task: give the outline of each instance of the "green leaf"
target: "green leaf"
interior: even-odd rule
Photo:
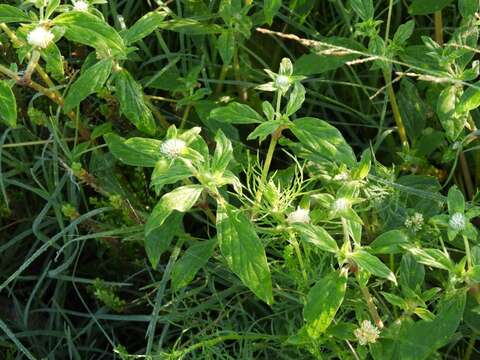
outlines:
[[[393,341],[397,352],[396,356],[390,358],[406,360],[423,360],[430,359],[434,352],[447,344],[452,338],[461,322],[465,306],[466,295],[464,291],[458,291],[456,294],[442,303],[434,320],[427,321],[423,320],[415,322],[405,322],[400,331]]]
[[[45,17],[48,18],[49,18],[52,13],[57,9],[60,4],[60,0],[48,0],[48,4],[45,11]]]
[[[296,82],[290,95],[286,110],[286,116],[290,116],[299,110],[305,100],[305,90],[304,86],[300,83]]]
[[[418,263],[415,259],[410,253],[407,253],[402,256],[402,259],[400,265],[400,277],[399,282],[402,288],[402,290],[406,288],[416,290],[421,288],[423,284],[425,275],[425,269],[423,264]]]
[[[454,186],[449,189],[447,198],[448,208],[449,213],[452,215],[455,213],[461,213],[463,214],[465,210],[465,199],[462,192],[455,186]]]
[[[94,48],[101,53],[105,55],[110,54],[114,56],[126,57],[126,47],[122,39],[115,29],[99,18],[87,12],[69,11],[58,16],[53,20],[53,24],[64,27],[66,31],[64,35],[68,40],[90,46]]]
[[[405,23],[400,25],[394,35],[393,42],[400,45],[404,44],[411,36],[413,33],[415,25],[415,21],[414,20],[410,20]]]
[[[264,9],[265,21],[270,25],[271,25],[274,17],[278,12],[282,4],[282,0],[264,0],[263,11]]]
[[[151,11],[143,16],[128,29],[121,33],[121,36],[127,45],[134,43],[142,39],[150,34],[161,25],[165,18],[166,14],[163,12],[155,11]]]
[[[263,120],[262,116],[259,114],[248,105],[242,104],[235,102],[233,102],[225,106],[214,109],[210,112],[209,118],[220,122],[227,123],[240,124],[261,123]]]
[[[448,137],[451,141],[455,141],[463,129],[465,125],[466,119],[466,114],[457,112],[456,107],[458,96],[459,89],[455,85],[451,85],[444,89],[440,94],[437,103],[437,114],[442,125],[445,130]]]
[[[336,242],[330,235],[326,230],[321,227],[310,224],[294,223],[293,227],[300,232],[300,238],[304,241],[308,243],[312,244],[316,246],[322,250],[334,253],[337,253],[339,250],[338,246]]]
[[[393,273],[381,260],[365,251],[359,250],[354,252],[350,255],[352,259],[356,262],[359,267],[367,271],[376,276],[390,280],[396,284],[396,279]]]
[[[176,291],[188,285],[194,278],[197,273],[208,261],[213,254],[217,244],[217,238],[196,242],[194,245],[190,246],[183,256],[176,262],[172,270],[172,285],[174,290]]]
[[[127,119],[131,121],[139,130],[149,134],[154,134],[156,130],[156,125],[152,113],[145,103],[144,96],[141,86],[137,83],[128,71],[123,69],[115,74],[115,82],[116,94],[120,104],[120,109]]]
[[[65,99],[64,107],[64,111],[68,112],[77,106],[90,95],[100,90],[107,80],[112,70],[113,62],[111,59],[103,59],[83,72],[79,77],[72,85]]]
[[[7,125],[11,127],[15,127],[17,120],[17,109],[16,100],[11,88],[7,82],[0,80],[0,120]]]
[[[319,49],[318,52],[338,47],[340,47],[339,53],[330,54],[320,53],[314,53],[303,55],[294,63],[294,74],[299,75],[308,75],[321,74],[342,67],[346,62],[354,60],[361,56],[357,53],[353,53],[356,51],[365,51],[364,47],[356,41],[352,39],[339,37],[331,37],[323,41],[332,46],[325,46]]]
[[[339,131],[334,127],[322,120],[310,117],[306,117],[295,120],[291,129],[295,136],[300,140],[301,144],[307,148],[314,156],[327,160],[339,163],[344,163],[348,166],[352,167],[356,165],[356,158],[352,149],[347,143]]]
[[[217,43],[217,47],[223,62],[226,65],[230,64],[232,60],[235,48],[235,34],[233,30],[227,30],[222,32],[222,33],[218,38]]]
[[[4,4],[0,4],[0,23],[13,23],[18,22],[23,23],[27,23],[32,21],[28,15],[23,11],[16,7],[9,5]]]
[[[113,133],[105,134],[104,136],[105,141],[114,157],[128,165],[146,167],[154,167],[161,158],[161,155],[159,149],[162,142],[154,139],[140,138],[131,138],[127,140]]]
[[[55,43],[51,43],[46,49],[44,49],[41,53],[42,58],[46,61],[46,71],[51,74],[53,78],[60,81],[64,78],[63,56],[58,48]]]
[[[279,121],[275,120],[270,120],[272,121],[267,121],[259,125],[248,135],[247,140],[253,140],[257,138],[259,138],[260,143],[261,142],[276,131],[281,124]]]
[[[148,258],[153,268],[156,269],[161,256],[169,247],[173,238],[182,231],[182,221],[183,215],[180,213],[174,213],[165,220],[162,226],[156,228],[145,237],[145,250]]]
[[[454,0],[413,0],[409,8],[409,13],[412,15],[424,15],[431,14],[442,9],[451,3]]]
[[[214,34],[222,32],[222,27],[218,25],[214,24],[205,24],[193,19],[183,18],[178,18],[171,20],[167,21],[163,21],[159,27],[167,30],[192,35],[201,35]]]
[[[172,184],[192,176],[192,174],[188,167],[180,161],[173,161],[165,159],[160,159],[155,165],[151,178],[151,186],[155,187],[156,191],[159,192],[164,185],[168,184]]]
[[[477,82],[471,86],[469,86],[461,96],[456,109],[457,112],[465,112],[473,110],[480,106],[480,82]]]
[[[217,210],[217,235],[220,245],[220,249],[229,267],[241,280],[244,284],[254,292],[257,296],[268,304],[273,304],[273,298],[271,277],[264,248],[250,220],[239,210],[228,204],[220,203]]]
[[[148,239],[150,234],[160,228],[173,211],[177,211],[184,213],[190,210],[198,200],[203,190],[202,185],[187,185],[185,186],[179,187],[163,196],[153,210],[147,221],[145,228],[145,234]]]
[[[461,14],[464,18],[472,16],[477,12],[479,8],[479,4],[478,0],[459,0],[458,3],[458,7]]]
[[[363,20],[373,19],[374,15],[374,11],[373,2],[372,0],[350,0],[350,3],[353,9],[358,16]]]
[[[346,291],[347,273],[343,271],[333,271],[317,282],[310,290],[307,296],[307,300],[303,311],[306,324],[305,326],[308,333],[312,338],[317,339],[325,332],[332,322],[337,312],[343,301]]]
[[[471,268],[471,269],[467,271],[466,276],[476,283],[480,283],[480,265],[476,265]]]
[[[402,246],[410,244],[408,237],[403,231],[399,230],[392,230],[384,233],[377,237],[370,245],[371,252],[375,254],[395,254],[405,252]]]
[[[212,170],[217,173],[222,174],[226,170],[228,165],[233,158],[233,149],[231,141],[225,136],[221,130],[218,131],[215,137],[216,146],[214,154],[212,159],[211,166]]]
[[[432,267],[449,271],[453,271],[454,267],[453,263],[447,255],[443,252],[437,249],[423,249],[415,247],[408,248],[408,250],[419,263]]]

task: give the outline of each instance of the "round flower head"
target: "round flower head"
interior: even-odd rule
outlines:
[[[365,345],[369,343],[375,343],[379,336],[380,332],[381,331],[368,320],[364,320],[361,324],[361,326],[354,331],[354,334],[358,341],[360,345]]]
[[[310,211],[308,209],[304,209],[300,207],[297,207],[297,209],[289,214],[287,218],[287,222],[290,224],[297,223],[309,223],[310,221],[310,214],[309,216]]]
[[[466,225],[466,219],[464,215],[465,214],[459,213],[457,212],[452,215],[449,221],[449,225],[452,229],[457,230],[461,230],[465,229]]]
[[[79,11],[88,11],[89,5],[86,1],[82,0],[78,0],[73,3],[73,6],[74,10]]]
[[[342,212],[347,210],[350,204],[349,200],[345,198],[338,198],[333,204],[333,210],[337,212]]]
[[[276,78],[275,83],[275,85],[279,88],[283,88],[288,87],[288,86],[290,82],[289,77],[284,75],[280,75]]]
[[[406,218],[404,225],[408,228],[415,232],[420,231],[423,225],[424,221],[423,215],[420,213],[416,212],[415,214]]]
[[[179,139],[168,139],[161,144],[160,148],[160,152],[166,156],[170,158],[175,158],[181,155],[186,147],[186,143],[183,140]]]
[[[33,30],[28,33],[27,38],[28,43],[33,46],[42,49],[47,48],[54,38],[54,34],[49,30],[42,26],[38,26]]]

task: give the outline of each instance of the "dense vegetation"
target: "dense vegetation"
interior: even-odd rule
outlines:
[[[0,3],[0,358],[5,359],[459,359],[479,359],[480,305],[480,251],[478,230],[480,171],[479,133],[480,99],[478,34],[479,0],[109,0],[19,0]]]

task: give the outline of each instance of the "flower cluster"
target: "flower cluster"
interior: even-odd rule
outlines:
[[[454,230],[460,231],[465,229],[467,221],[465,215],[461,213],[457,212],[452,215],[449,221],[449,226]]]
[[[54,34],[49,30],[43,26],[38,26],[33,30],[28,33],[27,38],[28,43],[33,46],[39,48],[44,49],[48,47],[53,40],[54,38]]]
[[[424,218],[422,214],[415,211],[414,215],[410,216],[407,217],[404,223],[405,227],[406,227],[414,232],[417,232],[421,230],[423,226],[424,222]]]
[[[361,326],[354,331],[354,334],[358,341],[360,345],[366,345],[369,343],[375,343],[379,336],[380,332],[380,330],[368,320],[364,320],[361,324]]]
[[[76,11],[88,11],[89,7],[89,5],[86,1],[82,0],[78,0],[73,3],[73,9]]]
[[[290,224],[297,223],[309,223],[310,221],[310,214],[309,216],[310,211],[308,209],[304,209],[300,207],[297,207],[297,209],[289,214],[287,218],[287,222]]]
[[[183,140],[179,139],[168,139],[161,144],[160,148],[160,152],[167,157],[171,158],[175,158],[181,155],[185,149],[186,148],[186,144]]]

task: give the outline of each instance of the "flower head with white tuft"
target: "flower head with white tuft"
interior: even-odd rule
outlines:
[[[348,199],[344,198],[338,198],[333,204],[333,210],[338,213],[338,212],[342,212],[347,211],[350,205],[350,201]]]
[[[449,225],[452,229],[460,231],[465,229],[467,220],[464,214],[457,212],[452,215],[449,221]]]
[[[89,7],[89,5],[86,1],[82,0],[77,0],[79,1],[74,1],[73,5],[73,9],[76,11],[88,11]]]
[[[183,140],[179,139],[168,139],[161,144],[160,148],[160,152],[166,156],[170,158],[175,158],[181,155],[185,149],[186,148],[186,144]]]
[[[417,212],[414,215],[407,217],[404,223],[405,227],[406,227],[414,232],[420,231],[422,229],[424,222],[424,218],[422,214]]]
[[[304,209],[300,207],[297,207],[297,209],[289,214],[287,218],[287,222],[290,224],[297,223],[309,223],[310,221],[310,212],[308,209]]]
[[[364,320],[363,322],[362,320],[361,326],[354,331],[354,334],[358,341],[360,345],[366,345],[369,343],[375,343],[379,336],[380,332],[380,330],[368,320]]]
[[[37,48],[39,48],[44,49],[48,47],[53,40],[54,38],[54,34],[43,26],[38,26],[33,30],[28,33],[27,38],[28,44],[29,44]]]

